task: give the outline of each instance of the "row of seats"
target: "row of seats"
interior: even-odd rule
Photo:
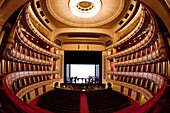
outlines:
[[[37,100],[37,105],[40,107],[47,109],[47,110],[59,113],[80,113],[80,97],[81,93],[86,93],[89,110],[90,113],[110,113],[124,108],[130,105],[130,101],[127,97],[120,93],[112,90],[113,89],[107,89],[92,91],[85,91],[85,92],[69,90],[55,88],[57,89],[50,91],[39,97],[38,102]]]
[[[15,93],[24,87],[25,87],[32,84],[44,81],[49,80],[51,79],[51,75],[47,75],[49,74],[45,75],[37,75],[35,76],[31,75],[33,76],[21,77],[15,80],[12,84],[12,88],[11,88],[14,93],[15,91]]]
[[[119,110],[128,106],[129,104],[130,106],[130,102],[128,98],[129,97],[127,97],[120,93],[112,90],[110,89],[106,89],[108,90],[100,90],[89,92],[86,93],[88,102],[89,109],[90,113],[109,113]]]
[[[41,96],[40,97],[37,102],[37,105],[50,111],[56,112],[59,113],[79,113],[80,111],[80,92],[76,91],[65,90],[61,89],[56,89],[51,91],[50,91]]]

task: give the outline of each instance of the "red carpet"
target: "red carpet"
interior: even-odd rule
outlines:
[[[81,93],[80,100],[80,113],[89,113],[88,102],[87,101],[86,94],[85,93]],[[128,113],[133,109],[140,106],[138,103],[130,98],[129,97],[131,105],[125,108],[114,112],[115,113]],[[52,112],[51,112],[42,108],[37,106],[36,103],[38,99],[39,98],[36,98],[29,103],[29,104],[34,107],[38,109],[40,110],[38,111],[44,111],[41,113],[54,113]]]
[[[86,96],[86,94],[84,93],[81,94],[80,103],[80,113],[89,113],[88,104]]]

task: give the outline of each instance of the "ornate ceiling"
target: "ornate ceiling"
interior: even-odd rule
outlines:
[[[121,12],[122,12],[125,5],[125,1],[123,0],[96,0],[100,2],[92,3],[94,0],[83,0],[81,3],[82,0],[75,0],[73,1],[77,1],[77,3],[72,3],[73,0],[72,1],[70,0],[47,0],[46,3],[47,8],[52,17],[61,22],[71,26],[78,27],[96,27],[102,25],[103,25],[112,21],[119,16]],[[95,15],[91,17],[87,14],[93,13],[93,10],[98,9],[96,8],[100,7],[99,12]],[[76,15],[72,13],[74,9],[84,17],[76,16]],[[88,8],[83,9],[83,7],[87,7]],[[87,6],[85,6],[85,3],[87,3]],[[87,9],[87,11],[84,10]],[[75,9],[77,8],[78,10]],[[91,2],[89,1],[93,1]],[[83,5],[84,3],[84,6]]]
[[[118,40],[117,36],[115,32],[121,30],[123,25],[128,25],[130,19],[134,20],[133,19],[137,13],[139,15],[141,15],[134,11],[139,9],[135,7],[137,3],[135,0],[81,0],[34,0],[34,13],[39,15],[37,16],[41,21],[45,21],[42,23],[49,28],[52,32],[50,36],[53,37],[54,42],[57,41],[61,42],[62,44],[64,43],[81,42],[85,43],[85,42],[89,43],[90,42],[95,44],[99,44],[103,43],[104,46],[108,41],[110,45],[111,44]],[[82,34],[95,34],[99,35],[98,38],[95,38],[91,35],[85,35],[88,37],[86,37]],[[70,34],[74,34],[74,36],[70,37],[69,33]],[[39,2],[39,7],[37,6],[37,2]],[[45,19],[49,20],[48,24]],[[123,24],[119,25],[122,20]],[[131,6],[133,6],[131,10],[130,11]],[[125,15],[129,15],[126,17],[125,19]],[[43,17],[42,15],[43,12]]]

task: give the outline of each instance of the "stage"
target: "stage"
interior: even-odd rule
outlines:
[[[61,83],[60,86],[60,88],[71,90],[78,90],[82,91],[97,90],[101,90],[106,88],[106,84],[94,83],[87,84],[83,83]]]

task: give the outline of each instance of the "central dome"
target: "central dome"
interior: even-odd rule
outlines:
[[[45,0],[47,11],[48,12],[50,13],[50,16],[54,17],[55,21],[58,27],[58,21],[71,26],[80,27],[94,27],[104,25],[115,20],[121,15],[125,7],[129,7],[130,6],[125,4],[125,0]],[[46,10],[46,8],[43,9]]]
[[[89,18],[94,16],[98,14],[101,8],[101,1],[99,0],[70,0],[69,3],[69,7],[71,11],[75,16],[83,18]]]

